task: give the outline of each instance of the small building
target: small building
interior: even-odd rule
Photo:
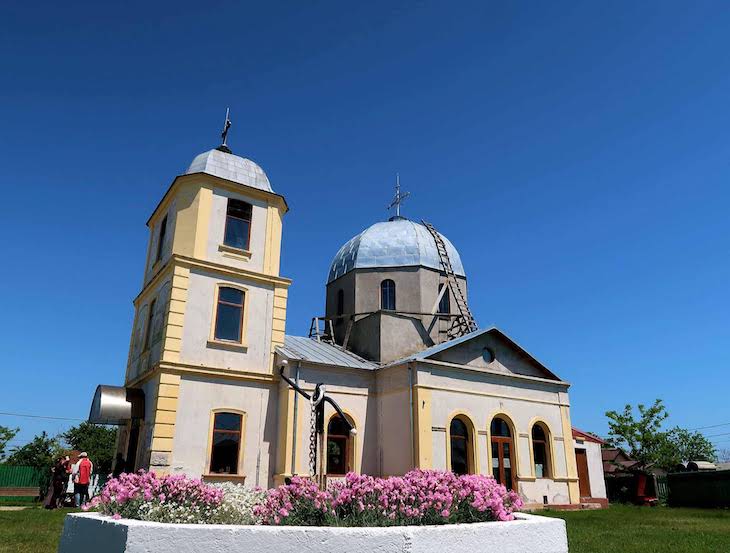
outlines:
[[[602,452],[602,448],[605,442],[596,436],[573,427],[572,431],[575,453],[581,503],[595,504],[605,507],[609,504],[606,490]]]
[[[310,407],[280,376],[280,370],[309,393],[322,382],[358,432],[352,436],[332,409],[326,412],[326,472],[333,479],[351,471],[383,476],[400,475],[414,468],[488,474],[520,494],[528,505],[579,505],[581,500],[575,448],[585,451],[588,497],[601,499],[592,441],[571,432],[569,385],[505,333],[494,327],[478,329],[467,304],[467,274],[456,246],[430,226],[398,215],[374,224],[343,243],[327,271],[323,315],[315,319],[309,337],[285,334],[290,279],[280,275],[281,239],[288,206],[260,166],[222,146],[196,156],[185,173],[176,178],[147,221],[150,230],[142,286],[137,296],[124,387],[99,387],[92,406],[91,421],[120,424],[118,448],[128,466],[265,487],[279,484],[292,475],[309,475]]]

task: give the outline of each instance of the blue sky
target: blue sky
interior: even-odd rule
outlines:
[[[147,236],[145,221],[173,179],[200,152],[215,146],[226,106],[232,109],[230,143],[235,153],[257,160],[292,209],[285,219],[282,273],[292,279],[287,332],[305,334],[312,316],[322,313],[328,264],[342,242],[385,216],[396,172],[411,195],[403,214],[432,221],[459,249],[469,277],[471,306],[481,326],[497,325],[571,384],[573,424],[604,435],[606,410],[663,397],[674,423],[690,428],[730,422],[728,401],[730,178],[730,9],[722,2],[602,3],[487,2],[461,3],[325,2],[209,3],[6,3],[0,27],[0,168],[3,196],[0,230],[4,269],[0,274],[1,411],[84,419],[97,383],[122,383],[133,313],[131,301],[140,289]],[[22,426],[18,444],[39,431],[61,432],[70,422],[0,417],[0,424]],[[730,434],[712,438],[730,449]],[[729,425],[707,433],[730,433]]]

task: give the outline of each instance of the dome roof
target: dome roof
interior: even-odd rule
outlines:
[[[435,241],[426,227],[421,224],[402,218],[394,218],[388,221],[376,223],[351,239],[340,248],[332,262],[327,282],[334,280],[354,269],[365,268],[420,266],[441,270],[440,260]],[[463,266],[458,252],[447,238],[440,234],[445,244],[453,270],[457,275],[466,277]]]
[[[261,167],[252,161],[217,149],[214,149],[197,155],[190,165],[185,174],[205,173],[268,192],[273,192],[267,176]]]

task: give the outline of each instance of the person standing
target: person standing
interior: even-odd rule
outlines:
[[[89,486],[93,472],[93,464],[88,458],[88,454],[85,452],[81,452],[79,456],[79,461],[74,467],[74,490],[76,507],[80,507],[86,503],[89,499],[89,494],[88,492]]]
[[[63,494],[63,488],[64,484],[67,480],[67,476],[66,469],[63,458],[59,458],[51,470],[52,471],[51,484],[44,503],[45,509],[54,509],[58,507]]]

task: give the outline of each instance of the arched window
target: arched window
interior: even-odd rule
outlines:
[[[339,317],[340,316],[344,313],[344,292],[341,288],[337,293],[336,306],[336,313]]]
[[[381,281],[381,309],[395,311],[396,309],[396,290],[394,281],[389,279]]]
[[[458,475],[469,474],[471,462],[471,441],[467,424],[459,418],[453,418],[450,424],[450,443],[451,471]]]
[[[492,420],[490,427],[491,441],[491,461],[493,476],[500,483],[509,489],[515,489],[514,454],[514,447],[510,427],[504,419],[496,417]]]
[[[213,428],[211,440],[209,474],[238,474],[243,422],[243,415],[239,413],[225,412],[216,412],[213,416]]]
[[[551,476],[549,466],[549,461],[548,434],[540,423],[533,424],[531,435],[533,448],[533,459],[535,475],[538,478],[548,478]]]
[[[215,322],[214,339],[219,340],[241,342],[243,330],[243,313],[245,293],[240,289],[223,286],[219,288]]]
[[[442,295],[438,305],[438,314],[449,314],[451,310],[450,307],[450,291],[448,287],[443,283],[438,286],[438,293],[441,294],[443,290],[443,295]],[[446,286],[446,290],[442,289]]]
[[[348,426],[339,415],[335,414],[330,419],[327,428],[327,474],[334,476],[342,476],[352,471],[352,458],[354,453],[352,439]]]

